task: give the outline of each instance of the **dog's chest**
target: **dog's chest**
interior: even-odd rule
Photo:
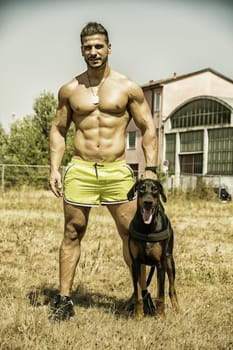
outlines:
[[[162,248],[160,243],[158,242],[154,243],[146,242],[142,253],[142,260],[144,260],[144,264],[149,265],[154,265],[158,262],[160,261],[162,254]]]

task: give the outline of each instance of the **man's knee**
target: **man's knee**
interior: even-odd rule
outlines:
[[[73,223],[69,223],[71,222],[67,223],[66,222],[65,227],[64,237],[66,240],[75,241],[81,241],[85,233],[86,229],[86,225],[85,224]]]
[[[64,231],[64,235],[65,239],[72,241],[81,241],[81,240],[85,233],[88,221],[89,213],[90,208],[82,208],[78,207],[65,203],[64,203],[65,225]]]

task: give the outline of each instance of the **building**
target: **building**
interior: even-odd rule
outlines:
[[[158,162],[167,174],[167,179],[172,178],[172,184],[179,186],[190,185],[190,180],[195,187],[197,179],[204,176],[208,182],[215,186],[226,186],[233,194],[233,80],[209,68],[202,70],[179,76],[174,73],[171,78],[157,81],[152,81],[142,86],[143,91],[151,110],[156,127],[159,145]],[[127,161],[139,175],[143,173],[145,165],[143,152],[140,146],[141,136],[133,121],[131,121],[127,130],[127,142],[126,157]]]

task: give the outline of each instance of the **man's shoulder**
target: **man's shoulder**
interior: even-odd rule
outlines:
[[[117,81],[118,81],[121,88],[124,87],[124,90],[127,95],[128,95],[129,101],[134,101],[143,102],[144,98],[143,90],[142,89],[139,84],[125,75],[117,72],[116,73],[118,77]]]
[[[68,98],[72,94],[79,84],[78,79],[78,77],[74,77],[74,78],[67,82],[68,83],[63,84],[59,90],[59,94],[60,96]]]
[[[119,82],[121,84],[125,85],[125,87],[131,90],[131,89],[140,88],[138,84],[133,80],[127,76],[119,72],[115,71],[112,70],[112,78]]]

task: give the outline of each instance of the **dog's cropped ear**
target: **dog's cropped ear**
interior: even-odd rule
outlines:
[[[159,192],[162,198],[163,202],[167,202],[167,198],[164,192],[164,190],[162,185],[159,181],[158,183],[159,187]]]
[[[138,183],[138,181],[135,182],[135,183],[129,191],[127,195],[128,200],[131,201],[134,199],[136,191],[137,191]]]

